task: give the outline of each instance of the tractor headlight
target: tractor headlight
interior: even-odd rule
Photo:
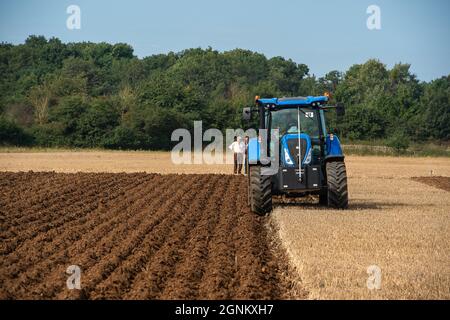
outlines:
[[[306,158],[304,162],[304,164],[309,164],[311,162],[312,154],[312,148],[309,148],[309,150]]]
[[[286,164],[291,165],[293,165],[294,164],[286,148],[284,148],[284,152],[285,160]]]

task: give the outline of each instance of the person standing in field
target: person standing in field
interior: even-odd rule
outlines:
[[[228,147],[233,151],[234,155],[234,174],[241,174],[242,170],[243,161],[245,149],[245,146],[240,136],[236,137],[234,137],[234,142]]]
[[[244,157],[244,175],[247,175],[248,173],[248,150],[249,140],[249,136],[245,136],[244,141],[245,152]]]

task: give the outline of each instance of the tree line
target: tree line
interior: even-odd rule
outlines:
[[[418,142],[435,141],[447,142],[450,138],[450,75],[428,82],[420,82],[410,70],[410,65],[399,63],[389,70],[382,62],[372,59],[363,64],[355,64],[345,72],[331,71],[321,78],[311,75],[308,66],[282,57],[267,58],[262,54],[242,49],[220,52],[211,49],[189,49],[176,53],[158,54],[140,59],[135,56],[131,46],[123,43],[116,44],[83,42],[79,43],[63,43],[57,38],[46,39],[42,36],[29,36],[23,44],[0,43],[0,144],[25,146],[106,148],[121,149],[167,149],[171,147],[171,132],[177,128],[192,129],[194,120],[203,120],[203,128],[246,128],[247,124],[241,120],[242,107],[250,105],[256,95],[268,97],[322,95],[326,90],[332,94],[332,103],[337,101],[346,104],[346,115],[338,122],[331,116],[329,125],[345,139],[358,140],[387,139],[398,137]]]

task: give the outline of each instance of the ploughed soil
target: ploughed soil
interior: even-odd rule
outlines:
[[[448,191],[450,191],[450,177],[436,176],[432,176],[434,177],[413,177],[412,180],[420,182],[438,188]]]
[[[247,205],[246,181],[244,177],[228,175],[182,175],[172,174],[168,175],[137,173],[82,173],[26,172],[12,173],[2,172],[0,176],[0,299],[271,299],[290,298],[291,286],[286,260],[277,247],[269,230],[267,217],[259,217],[251,213]],[[81,289],[68,290],[67,281],[70,275],[65,272],[70,265],[80,266],[81,274]]]

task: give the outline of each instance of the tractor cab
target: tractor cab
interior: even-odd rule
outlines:
[[[348,202],[347,195],[346,174],[345,178],[345,190],[339,188],[338,193],[345,193],[336,198],[335,185],[329,186],[334,181],[332,178],[338,166],[340,171],[345,170],[344,158],[338,137],[331,134],[327,134],[324,114],[326,110],[335,108],[339,116],[344,113],[343,105],[331,106],[327,105],[328,96],[312,97],[277,98],[263,99],[256,97],[255,102],[255,107],[244,108],[243,118],[248,119],[257,111],[259,118],[259,129],[267,129],[267,133],[276,130],[278,134],[276,138],[271,135],[267,134],[266,141],[261,141],[261,137],[250,139],[248,148],[249,182],[249,200],[253,210],[258,213],[265,213],[271,210],[271,196],[275,194],[283,194],[299,196],[310,194],[319,194],[320,203],[339,208],[345,208]],[[278,161],[276,172],[266,170],[268,161],[262,161],[265,156],[272,161]],[[342,173],[338,178],[342,180]],[[275,144],[273,138],[278,140]],[[344,182],[339,180],[339,185]],[[268,193],[270,188],[270,200]]]

